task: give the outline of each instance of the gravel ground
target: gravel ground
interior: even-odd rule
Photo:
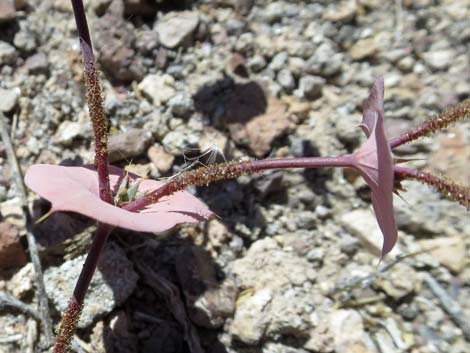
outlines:
[[[296,353],[317,352],[354,353],[462,353],[470,351],[470,224],[467,210],[416,183],[406,183],[407,191],[394,200],[400,240],[394,251],[378,264],[382,240],[371,206],[368,187],[350,170],[325,170],[266,173],[189,190],[205,201],[218,217],[197,226],[186,226],[158,235],[118,230],[113,233],[87,297],[79,327],[76,352],[131,353]],[[105,108],[111,124],[110,159],[143,177],[166,178],[185,169],[216,161],[268,157],[337,155],[353,152],[365,140],[359,128],[362,102],[377,76],[385,77],[386,132],[393,137],[470,96],[470,5],[468,0],[321,1],[221,0],[98,0],[85,2],[104,90]],[[0,0],[0,109],[12,125],[12,140],[23,172],[33,163],[77,165],[93,162],[91,132],[84,94],[82,68],[75,24],[69,0]],[[93,222],[74,214],[56,214],[35,226],[54,323],[58,321],[73,288],[94,229]],[[28,261],[18,190],[13,186],[4,146],[0,144],[0,291],[37,308],[32,265]],[[395,151],[399,157],[417,159],[409,165],[442,174],[470,186],[470,125],[467,121]],[[0,353],[47,352],[37,319],[18,310],[5,310],[0,303]],[[30,194],[35,218],[47,213],[48,203]]]

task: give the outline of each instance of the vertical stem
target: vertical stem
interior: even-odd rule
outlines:
[[[78,323],[86,293],[91,282],[94,273],[97,267],[100,256],[103,250],[109,235],[113,228],[113,226],[101,223],[99,223],[90,249],[83,266],[82,270],[78,279],[71,299],[67,309],[63,315],[58,331],[58,334],[54,348],[54,353],[66,353],[69,347]]]
[[[100,81],[95,68],[93,51],[84,8],[82,0],[71,0],[78,32],[80,39],[80,44],[84,68],[86,85],[88,106],[94,132],[95,150],[95,163],[98,174],[100,198],[109,203],[113,203],[110,190],[109,175],[108,146],[108,123],[104,112],[101,87]]]

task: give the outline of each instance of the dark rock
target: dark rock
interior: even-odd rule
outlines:
[[[135,40],[132,26],[121,18],[111,14],[107,14],[99,20],[95,22],[94,30],[96,45],[100,53],[99,59],[105,70],[109,72],[115,79],[127,82],[135,80],[140,81],[143,77],[145,73],[145,69],[141,60],[135,53],[133,47]]]
[[[7,222],[0,222],[0,269],[14,267],[19,267],[24,265],[27,261],[26,254],[20,241],[20,237],[18,228],[12,224]]]
[[[145,153],[147,149],[152,142],[153,139],[151,133],[146,130],[134,128],[120,134],[110,136],[109,141],[109,158],[110,162],[113,162],[125,159],[139,156]]]

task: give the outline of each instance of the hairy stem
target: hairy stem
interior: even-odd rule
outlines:
[[[419,181],[432,187],[449,200],[457,202],[468,209],[470,209],[470,188],[456,183],[454,181],[444,177],[439,177],[430,173],[423,172],[408,168],[395,166],[395,178],[399,180],[410,179]]]
[[[293,158],[285,158],[249,161],[221,163],[208,166],[185,172],[175,177],[161,187],[147,194],[135,201],[124,206],[123,208],[129,211],[135,212],[143,209],[147,206],[156,202],[164,197],[192,186],[200,186],[207,185],[212,182],[236,178],[243,175],[250,174],[267,170],[302,168],[335,167],[347,167],[354,168],[354,161],[351,155],[336,157],[315,157]]]
[[[84,8],[82,0],[71,0],[76,23],[80,39],[80,44],[84,69],[86,85],[88,107],[94,133],[95,151],[95,163],[98,173],[100,198],[109,203],[113,203],[110,190],[109,173],[108,146],[108,123],[104,112],[102,94],[100,81],[97,72],[95,68],[93,51]]]
[[[422,125],[400,136],[390,140],[390,146],[392,149],[415,140],[421,137],[429,135],[439,130],[441,130],[458,121],[466,119],[470,119],[470,99],[468,99],[444,111],[433,118],[424,122]]]
[[[54,353],[65,353],[67,352],[76,329],[80,316],[85,296],[91,282],[94,273],[97,267],[100,256],[103,250],[109,235],[113,228],[112,226],[101,223],[99,223],[90,249],[83,266],[82,270],[78,279],[71,299],[67,309],[63,315],[59,326],[58,333],[54,349]]]

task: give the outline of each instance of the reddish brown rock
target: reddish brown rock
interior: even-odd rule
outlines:
[[[7,222],[2,222],[0,225],[0,269],[4,268],[17,267],[23,266],[27,261],[26,254],[20,242],[20,237],[18,228],[12,224]]]

